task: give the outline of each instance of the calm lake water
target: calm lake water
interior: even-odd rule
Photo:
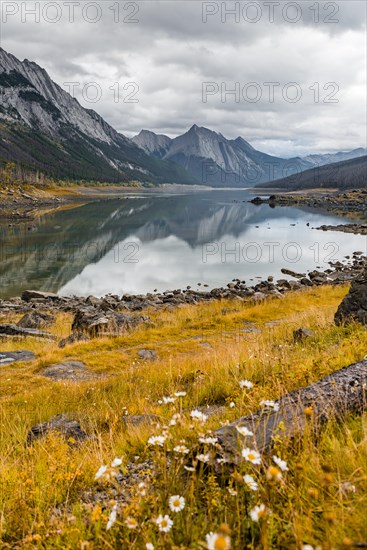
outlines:
[[[343,258],[357,250],[366,252],[366,237],[335,232],[323,232],[315,229],[322,224],[348,223],[348,220],[322,213],[293,208],[271,208],[267,205],[255,206],[247,202],[254,196],[245,190],[225,191],[216,190],[182,195],[155,194],[130,196],[96,201],[70,209],[60,210],[41,218],[30,226],[14,227],[0,226],[0,297],[18,296],[26,288],[57,292],[61,295],[96,295],[151,292],[191,286],[198,289],[197,283],[207,284],[210,288],[223,285],[237,277],[250,283],[271,275],[284,278],[280,271],[284,267],[300,272],[307,272],[317,267],[326,268],[329,261]]]

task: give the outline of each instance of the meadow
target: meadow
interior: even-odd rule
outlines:
[[[274,439],[274,447],[268,455],[259,455],[251,445],[251,434],[238,432],[238,464],[234,466],[219,456],[214,429],[261,408],[264,401],[273,402],[289,391],[311,384],[326,375],[366,357],[367,331],[359,324],[336,328],[332,318],[348,286],[324,286],[289,293],[282,299],[269,298],[263,302],[232,300],[146,312],[152,321],[120,337],[95,339],[59,349],[56,342],[31,339],[1,341],[1,350],[29,349],[37,355],[37,361],[0,367],[1,400],[0,405],[0,532],[1,548],[79,549],[196,550],[314,549],[327,550],[367,546],[367,415],[350,416],[342,423],[330,420],[317,439],[311,430],[293,442],[282,440],[281,429]],[[77,421],[90,437],[81,443],[52,432],[26,446],[27,434],[31,427],[62,413]],[[42,367],[72,358],[83,362],[96,377],[86,382],[55,382],[41,375]],[[70,334],[72,316],[61,312],[51,330],[59,339]],[[292,331],[301,327],[312,330],[313,336],[295,344]],[[139,349],[155,350],[157,357],[152,361],[139,359]],[[5,314],[0,322],[16,322],[20,316]]]

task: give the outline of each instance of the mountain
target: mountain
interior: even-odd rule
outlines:
[[[168,151],[172,142],[172,139],[164,135],[160,135],[148,130],[142,130],[137,136],[133,137],[131,141],[146,152],[148,154],[160,159],[164,157]]]
[[[93,110],[83,108],[76,99],[51,80],[46,71],[35,63],[27,60],[22,61],[0,48],[0,159],[4,161],[16,161],[29,168],[43,171],[52,176],[57,177],[115,182],[124,182],[135,180],[158,183],[165,182],[192,183],[192,178],[180,167],[168,161],[161,161],[148,155],[128,138],[118,132]]]
[[[305,171],[301,173],[274,181],[271,186],[272,188],[290,190],[294,190],[318,188],[358,189],[367,187],[367,155],[349,160],[317,167]],[[269,184],[263,184],[259,187],[269,187]]]
[[[351,151],[325,154],[314,154],[303,157],[303,161],[304,160],[318,166],[349,160],[363,156],[367,155],[367,149],[363,148],[358,148]]]
[[[172,161],[181,166],[198,182],[215,186],[254,186],[264,183],[270,183],[288,176],[300,173],[311,168],[358,157],[366,154],[366,149],[361,148],[348,152],[341,152],[329,154],[312,155],[287,159],[266,154],[257,150],[241,137],[231,140],[226,138],[221,134],[206,128],[193,125],[187,132],[173,139],[163,135],[158,135],[150,131],[143,130],[131,140],[146,152],[154,157]]]
[[[241,136],[234,140],[229,140],[221,134],[206,128],[193,125],[188,132],[171,140],[166,136],[161,136],[145,131],[133,138],[134,143],[143,148],[145,152],[163,159],[172,161],[183,167],[187,171],[200,183],[218,186],[232,185],[237,186],[252,186],[262,182],[266,182],[309,168],[312,164],[300,158],[286,159],[269,155],[256,150],[246,141]]]

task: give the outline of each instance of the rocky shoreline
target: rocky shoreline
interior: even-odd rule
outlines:
[[[357,217],[362,220],[367,220],[367,190],[353,190],[344,192],[328,193],[282,194],[271,194],[268,198],[256,197],[249,202],[255,205],[267,204],[273,208],[278,206],[283,207],[287,206],[309,208],[321,210],[333,213],[339,215]],[[355,224],[357,227],[359,224]]]
[[[61,297],[56,294],[39,291],[24,290],[21,297],[0,300],[0,317],[12,314],[21,314],[25,316],[16,324],[0,324],[0,338],[9,338],[31,336],[54,339],[54,335],[43,330],[47,325],[48,320],[42,311],[48,311],[46,315],[67,312],[73,314],[74,318],[70,335],[59,343],[60,347],[79,341],[100,336],[114,336],[122,334],[142,323],[150,323],[149,316],[141,314],[145,310],[171,309],[187,304],[191,305],[226,299],[261,302],[268,297],[281,299],[286,293],[316,286],[345,284],[352,281],[362,274],[367,267],[367,257],[357,250],[352,256],[343,263],[339,261],[329,263],[330,267],[324,271],[314,270],[307,274],[297,273],[285,268],[281,272],[294,279],[280,279],[276,281],[271,277],[252,286],[247,285],[245,281],[235,279],[225,286],[209,290],[177,289],[160,293],[153,293],[119,296],[110,294],[100,298],[92,297]]]
[[[0,189],[0,220],[3,220],[16,223],[33,221],[41,209],[56,208],[70,202],[70,198],[56,196],[49,192],[42,190],[37,190],[33,187],[29,190],[21,186],[8,186]]]

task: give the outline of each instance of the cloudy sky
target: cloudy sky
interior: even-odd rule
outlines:
[[[219,131],[229,138],[242,136],[260,150],[283,156],[350,149],[366,145],[366,4],[365,0],[332,2],[298,1],[239,1],[163,0],[129,1],[106,0],[95,2],[86,0],[33,2],[1,0],[1,46],[21,59],[28,58],[43,66],[55,81],[69,91],[73,86],[74,94],[85,107],[93,108],[120,132],[132,137],[144,127],[173,137],[184,132],[194,123]]]

